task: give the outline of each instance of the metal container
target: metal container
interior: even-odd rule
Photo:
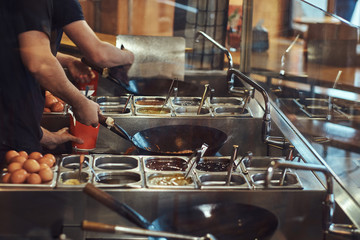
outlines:
[[[161,96],[147,97],[143,97],[137,96],[139,97],[134,97],[134,105],[137,107],[142,106],[163,106],[165,102],[166,98]]]
[[[32,184],[26,183],[26,182],[21,184],[9,183],[3,183],[1,180],[0,185],[0,189],[1,187],[8,188],[15,188],[13,189],[20,188],[26,188],[24,189],[31,188],[50,189],[54,188],[56,185],[58,173],[56,173],[58,172],[53,170],[53,178],[51,181],[43,183],[37,184]],[[1,174],[1,179],[8,172],[4,171]]]
[[[78,154],[74,155],[66,155],[62,156],[60,163],[60,172],[64,171],[75,170],[79,169],[80,165],[80,155],[76,155]],[[89,165],[91,166],[93,160],[91,155],[84,155],[84,161],[82,165],[82,170],[86,171],[89,170]]]
[[[146,179],[146,185],[148,188],[165,189],[193,189],[196,187],[195,183],[196,179],[191,175],[186,179],[184,179],[185,173],[183,172],[169,172],[165,173],[153,172],[147,172],[145,173]]]
[[[92,173],[91,175],[91,173],[87,171],[82,171],[80,174],[80,178],[79,176],[79,172],[78,170],[76,171],[67,171],[61,172],[59,173],[59,177],[57,183],[57,187],[60,188],[81,188],[85,186],[85,184],[91,182]]]
[[[145,157],[143,158],[144,168],[145,171],[184,171],[186,170],[188,166],[186,158],[180,157],[161,157],[157,156],[159,157]]]
[[[174,110],[174,112],[177,117],[184,116],[191,116],[202,117],[206,117],[213,116],[213,115],[209,108],[204,108],[206,107],[201,108],[200,114],[199,115],[197,114],[198,108],[196,107],[176,107]]]
[[[207,101],[210,107],[227,106],[242,106],[243,104],[244,103],[242,98],[228,97],[215,97],[211,98],[208,98]]]
[[[93,178],[93,183],[96,187],[103,188],[142,188],[143,179],[141,174],[140,172],[132,171],[96,171],[95,175]]]
[[[134,170],[139,171],[140,169],[140,161],[138,157],[132,156],[110,155],[96,155],[94,156],[93,165],[93,169],[96,171],[101,171],[108,170],[115,171]]]
[[[170,108],[168,107],[152,107],[148,106],[150,107],[137,107],[136,110],[136,115],[141,116],[148,116],[165,117],[170,117],[172,112]]]
[[[251,188],[246,178],[241,174],[232,174],[230,179],[230,183],[229,186],[226,185],[228,176],[226,175],[228,174],[218,174],[220,173],[215,174],[211,173],[212,174],[206,173],[208,174],[200,174],[199,176],[199,180],[201,187],[201,189],[247,189]]]
[[[246,108],[245,109],[241,107],[215,107],[214,110],[214,115],[217,116],[228,116],[245,117],[252,117],[252,115],[250,111],[250,109]]]
[[[282,186],[280,183],[282,176],[282,172],[275,172],[270,182],[269,188],[272,189],[303,189],[303,186],[297,174],[292,172],[288,171],[285,176],[285,178]],[[256,189],[259,188],[264,188],[264,184],[266,175],[266,172],[250,172],[249,176],[250,174],[251,181]]]
[[[196,170],[199,172],[227,172],[230,160],[230,157],[203,157],[199,162],[196,167]]]
[[[200,106],[201,100],[201,98],[199,97],[176,97],[171,99],[172,106],[176,107],[181,106],[190,107],[188,106],[196,107]]]
[[[267,169],[272,161],[275,161],[281,159],[285,160],[285,158],[276,157],[262,156],[255,156],[250,159],[248,158],[244,159],[240,164],[242,164],[244,168],[250,171],[252,170],[259,171],[259,170],[263,171],[267,170]]]
[[[94,101],[98,103],[100,106],[101,111],[105,114],[113,114],[128,115],[132,115],[131,106],[131,101],[129,101],[125,110],[124,109],[126,103],[129,97],[125,96],[116,97],[114,96],[99,96],[101,97],[96,97],[95,96]]]

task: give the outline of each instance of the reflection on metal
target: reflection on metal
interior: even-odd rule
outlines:
[[[285,59],[287,52],[288,54],[298,39],[300,35],[301,34],[298,34],[295,39],[294,39],[286,50],[282,55],[281,60],[281,66],[280,75],[284,76],[285,74]]]
[[[244,0],[243,3],[243,18],[242,22],[243,22],[241,35],[240,58],[240,71],[246,73],[252,72],[251,71],[250,58],[251,54],[252,44],[252,32],[253,4],[253,0]]]

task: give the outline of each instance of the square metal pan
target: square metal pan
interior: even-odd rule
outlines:
[[[303,189],[303,186],[298,176],[295,172],[287,171],[285,181],[284,180],[284,185],[280,186],[279,185],[280,178],[282,174],[281,170],[278,172],[274,172],[273,177],[271,181],[268,189]],[[266,173],[266,171],[249,171],[249,174],[250,182],[256,190],[257,189],[265,189],[264,184],[264,180]]]
[[[152,172],[156,171],[163,172],[180,171],[184,171],[188,168],[187,163],[188,158],[179,156],[143,156],[142,158],[143,168],[145,172],[152,171]]]
[[[66,180],[71,179],[78,179],[79,175],[79,174],[78,170],[70,171],[72,170],[67,170],[63,171],[60,171],[58,175],[57,183],[56,187],[59,188],[83,188],[87,183],[91,183],[92,177],[92,173],[89,171],[81,171],[80,184],[68,184],[64,183]]]
[[[62,155],[60,160],[59,165],[60,172],[64,171],[75,170],[79,169],[80,165],[80,155],[82,154],[70,154],[68,155]],[[89,165],[92,166],[93,162],[93,158],[92,155],[86,154],[84,154],[84,162],[82,167],[82,171],[86,171],[90,170]]]
[[[226,185],[227,177],[227,173],[216,173],[210,172],[212,173],[206,173],[198,174],[198,181],[200,185],[200,189],[218,189],[216,190],[223,189],[250,189],[250,185],[246,177],[242,174],[237,173],[233,173],[231,176],[230,185],[228,186]]]

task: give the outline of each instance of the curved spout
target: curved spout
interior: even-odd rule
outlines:
[[[199,38],[201,34],[203,36],[217,47],[223,52],[225,53],[228,59],[229,63],[229,69],[233,68],[233,62],[232,57],[230,53],[225,47],[221,45],[208,35],[202,31],[198,31],[195,35],[195,42],[199,42]]]
[[[261,93],[262,97],[263,96],[265,107],[264,111],[265,111],[263,118],[263,128],[262,132],[263,142],[267,142],[271,128],[271,124],[270,107],[269,97],[266,91],[262,87],[247,76],[238,70],[232,68],[228,70],[227,77],[227,81],[231,80],[233,74],[234,75],[235,75]]]

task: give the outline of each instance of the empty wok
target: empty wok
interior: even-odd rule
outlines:
[[[202,204],[189,207],[176,208],[174,211],[169,211],[152,222],[147,220],[134,210],[125,204],[118,201],[107,193],[89,183],[84,187],[84,192],[105,205],[130,221],[136,224],[140,227],[150,230],[176,233],[195,236],[204,236],[209,233],[214,236],[217,240],[260,239],[270,239],[278,225],[278,219],[273,213],[263,208],[251,205],[229,202]],[[152,239],[167,239],[165,238],[149,238]]]
[[[143,130],[138,132],[131,136],[122,128],[117,123],[113,122],[114,125],[110,127],[110,130],[117,134],[124,139],[129,141],[138,149],[140,153],[150,154],[181,155],[191,155],[195,150],[199,148],[205,143],[209,146],[205,154],[209,156],[214,155],[223,145],[227,139],[227,134],[217,129],[205,126],[191,125],[172,125],[160,126]],[[106,127],[109,127],[104,119],[99,116],[99,122]]]

